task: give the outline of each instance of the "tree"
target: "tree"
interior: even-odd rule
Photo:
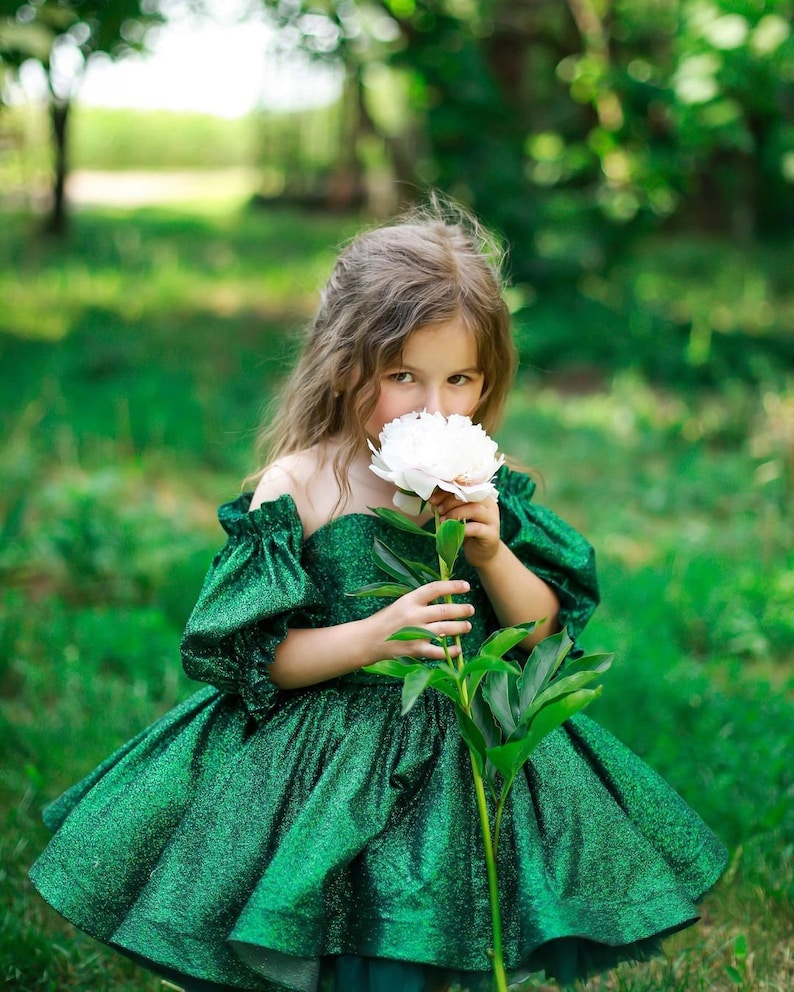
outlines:
[[[566,53],[565,44],[575,44],[575,30],[564,5],[501,0],[462,3],[455,0],[373,0],[357,3],[339,0],[262,0],[287,38],[315,58],[339,61],[360,87],[372,65],[386,67],[402,79],[409,119],[402,137],[381,132],[398,178],[421,188],[429,184],[443,188],[471,206],[520,248],[522,259],[531,255],[532,233],[537,217],[536,194],[527,176],[525,145],[531,109],[527,77],[533,46],[548,44],[558,50],[557,61]],[[378,122],[365,97],[359,100],[359,121],[377,131]]]
[[[381,132],[372,117],[365,98],[364,74],[367,67],[383,61],[388,51],[372,29],[371,5],[342,1],[292,3],[288,0],[261,0],[278,31],[281,49],[287,51],[297,48],[314,60],[333,64],[341,67],[342,89],[339,105],[339,129],[337,158],[331,176],[326,178],[328,188],[320,193],[330,207],[344,208],[359,205],[365,200],[365,175],[360,153],[360,144],[370,134],[378,134],[385,143],[400,178],[412,178],[409,171],[401,174],[399,170],[402,164],[398,149],[392,145],[389,135]]]
[[[675,217],[692,226],[717,225],[728,233],[785,231],[791,220],[794,173],[794,2],[788,0],[464,0],[262,0],[291,43],[316,57],[354,65],[359,80],[375,62],[403,75],[410,113],[409,150],[392,136],[391,147],[401,149],[403,166],[410,161],[415,185],[435,184],[460,197],[505,235],[514,248],[514,276],[532,283],[575,279],[588,270],[599,270],[632,244],[636,231],[661,227]]]
[[[0,0],[0,83],[3,76],[13,75],[26,60],[40,63],[46,75],[54,154],[52,204],[45,228],[50,234],[63,235],[67,227],[65,184],[68,171],[68,126],[72,101],[89,60],[102,53],[113,59],[144,48],[147,32],[164,22],[163,0],[58,0],[32,0],[24,4],[13,0]]]

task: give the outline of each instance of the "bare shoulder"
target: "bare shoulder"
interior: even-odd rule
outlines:
[[[263,503],[272,501],[283,495],[287,494],[296,499],[304,488],[307,474],[311,474],[311,451],[307,450],[283,456],[266,467],[256,487],[250,506],[251,511]]]
[[[272,463],[266,468],[256,488],[250,506],[252,510],[287,493],[291,496],[296,506],[306,532],[311,532],[317,525],[318,509],[316,505],[317,493],[326,490],[328,481],[325,477],[328,470],[328,454],[321,445],[283,456]]]

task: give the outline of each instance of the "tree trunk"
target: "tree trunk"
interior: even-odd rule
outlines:
[[[361,67],[349,61],[345,67],[345,78],[342,95],[342,114],[340,140],[340,155],[329,181],[328,190],[328,204],[331,210],[344,211],[360,208],[366,201],[366,188],[364,167],[360,157],[359,139],[366,132],[367,120],[362,114],[362,88]]]
[[[45,233],[60,237],[66,236],[68,228],[68,222],[65,193],[65,187],[68,170],[67,139],[67,128],[71,104],[69,99],[60,99],[50,92],[50,106],[54,159],[54,167],[51,209],[44,227]]]

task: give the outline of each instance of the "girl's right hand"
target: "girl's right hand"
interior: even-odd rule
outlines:
[[[404,627],[415,626],[430,630],[437,636],[450,638],[468,633],[472,626],[467,618],[474,614],[474,607],[468,603],[448,603],[443,601],[443,597],[464,594],[469,591],[469,583],[461,580],[431,582],[403,595],[388,606],[373,614],[362,623],[369,624],[372,636],[370,647],[371,656],[365,664],[398,656],[443,660],[446,656],[443,647],[428,640],[406,641],[388,641],[388,637]],[[449,653],[453,658],[460,653],[459,647],[453,643],[448,644]]]

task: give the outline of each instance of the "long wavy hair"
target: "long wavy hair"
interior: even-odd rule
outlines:
[[[258,437],[257,448],[264,466],[287,454],[298,452],[333,437],[339,444],[333,467],[343,499],[351,493],[346,474],[366,435],[365,425],[377,403],[379,382],[384,371],[400,360],[407,338],[417,329],[459,318],[476,337],[479,363],[484,375],[484,389],[472,418],[492,434],[500,422],[517,363],[508,310],[503,298],[502,249],[497,240],[463,209],[435,197],[430,206],[413,210],[389,224],[359,233],[342,249],[323,293],[296,367],[275,397]],[[265,468],[245,480],[244,485],[257,482]]]

